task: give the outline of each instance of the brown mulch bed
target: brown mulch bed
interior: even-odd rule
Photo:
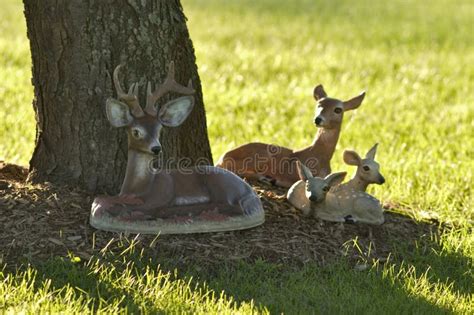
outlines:
[[[297,264],[312,262],[323,264],[345,256],[352,261],[362,259],[379,259],[383,262],[393,250],[396,243],[415,244],[437,232],[437,224],[415,222],[409,217],[389,211],[386,215],[386,223],[381,226],[370,227],[366,225],[329,223],[306,217],[288,203],[284,197],[286,190],[255,183],[253,186],[261,198],[266,214],[266,221],[264,225],[249,230],[229,232],[185,235],[138,236],[139,246],[146,248],[147,253],[157,257],[172,258],[177,264],[196,263],[203,265],[244,260],[253,261],[260,259],[271,262]],[[89,213],[93,195],[77,189],[55,187],[48,185],[31,185],[25,182],[28,171],[21,167],[0,162],[0,266],[5,263],[10,267],[26,262],[39,262],[53,256],[66,256],[69,252],[87,260],[105,248],[112,249],[124,240],[133,239],[136,235],[126,235],[95,230],[88,223]]]

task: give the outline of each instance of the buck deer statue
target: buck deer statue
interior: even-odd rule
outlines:
[[[153,160],[162,152],[159,137],[162,127],[176,127],[183,123],[193,109],[194,101],[191,80],[187,86],[179,85],[174,78],[174,63],[171,63],[165,82],[152,92],[151,85],[148,81],[146,106],[143,110],[138,101],[138,83],[132,84],[128,92],[124,92],[119,81],[119,65],[114,71],[113,80],[119,99],[109,98],[106,102],[107,118],[113,127],[126,127],[128,134],[128,158],[125,178],[118,196],[98,196],[93,203],[90,218],[91,225],[99,229],[111,231],[151,234],[173,234],[207,232],[246,229],[262,224],[264,220],[264,213],[260,200],[251,187],[236,175],[226,170],[211,166],[197,166],[185,169],[154,169]],[[158,110],[155,106],[156,101],[168,92],[173,92],[186,95],[172,100],[165,104]]]
[[[379,170],[379,164],[374,160],[377,147],[377,144],[371,148],[363,160],[355,151],[347,150],[344,153],[344,160],[346,164],[357,166],[357,170],[353,178],[346,183],[337,185],[339,183],[327,183],[328,179],[323,179],[312,175],[310,170],[304,165],[298,162],[298,167],[301,180],[295,183],[289,190],[287,194],[287,199],[297,208],[301,210],[307,215],[311,214],[323,220],[337,222],[363,223],[375,225],[379,225],[384,223],[383,209],[379,201],[369,194],[365,192],[368,185],[372,183],[382,184],[386,181]],[[333,173],[327,177],[335,176]],[[343,178],[339,177],[341,183]]]
[[[316,101],[316,112],[314,122],[319,129],[311,146],[297,151],[285,147],[255,142],[246,144],[226,152],[219,160],[216,166],[229,170],[242,177],[268,182],[283,187],[289,187],[299,179],[296,163],[299,160],[309,168],[314,176],[324,177],[331,173],[330,163],[338,141],[345,112],[359,107],[365,96],[365,92],[349,100],[345,101],[328,97],[322,85],[314,87],[313,95]]]

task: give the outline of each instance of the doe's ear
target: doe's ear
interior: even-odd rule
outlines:
[[[376,153],[378,145],[378,143],[377,143],[367,152],[366,157],[368,159],[374,160],[375,158]]]
[[[313,176],[311,170],[298,160],[296,162],[298,174],[301,180],[306,181],[312,178],[313,178]]]
[[[109,121],[113,127],[124,127],[129,125],[133,122],[133,118],[130,112],[128,105],[117,100],[109,97],[106,101],[106,114]]]
[[[327,94],[324,89],[322,85],[320,84],[316,86],[313,91],[313,95],[316,101],[317,101],[323,98],[327,97]]]
[[[158,118],[163,125],[170,127],[175,127],[181,125],[191,112],[193,108],[194,104],[194,97],[190,96],[184,96],[173,100],[163,105],[158,114]]]
[[[347,173],[348,172],[338,172],[330,174],[324,178],[325,182],[331,187],[339,184],[343,181]]]
[[[350,165],[359,166],[361,163],[361,159],[357,152],[350,150],[345,150],[343,154],[343,159],[346,164]]]
[[[352,110],[358,108],[361,104],[365,97],[365,91],[362,92],[362,93],[355,97],[349,100],[343,102],[344,106],[344,111]]]

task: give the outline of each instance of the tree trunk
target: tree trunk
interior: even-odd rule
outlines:
[[[140,82],[140,104],[144,104],[147,79],[159,84],[165,79],[169,61],[174,60],[176,67],[176,80],[185,86],[190,77],[196,90],[196,107],[182,126],[163,130],[161,140],[164,152],[164,161],[186,157],[194,164],[199,158],[213,164],[207,133],[206,120],[199,77],[197,71],[193,46],[186,25],[186,20],[179,0],[72,0],[24,0],[25,13],[33,63],[34,106],[37,124],[36,145],[30,164],[30,179],[35,182],[47,181],[58,184],[78,185],[90,191],[116,193],[123,179],[126,164],[127,146],[125,131],[112,128],[107,121],[105,113],[105,99],[116,95],[112,81],[112,72],[119,63],[127,65],[121,70],[124,76],[122,83],[128,88],[132,82]],[[159,101],[161,105],[170,98]]]

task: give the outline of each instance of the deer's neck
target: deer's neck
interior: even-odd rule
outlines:
[[[356,191],[363,191],[365,192],[368,186],[368,183],[365,181],[356,176],[355,177],[348,181],[347,184],[346,184],[349,189],[352,189]]]
[[[155,175],[152,166],[153,156],[149,154],[144,153],[134,150],[128,150],[128,156],[127,167],[125,177],[121,190],[120,195],[129,194],[133,194],[137,196],[143,195],[152,185]]]
[[[340,132],[340,128],[329,129],[319,128],[315,138],[311,146],[308,151],[312,155],[316,155],[324,162],[328,162],[332,159],[339,137]]]

